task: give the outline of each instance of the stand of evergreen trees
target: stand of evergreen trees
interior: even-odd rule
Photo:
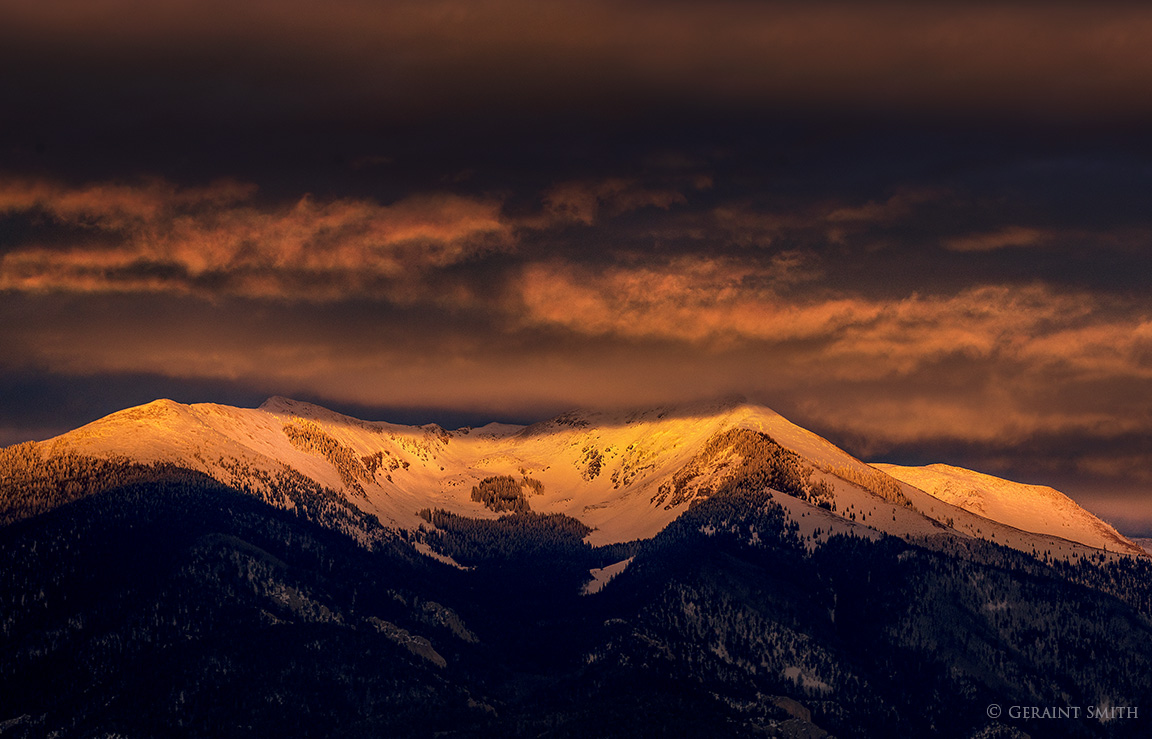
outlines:
[[[511,476],[504,475],[485,478],[471,489],[471,499],[476,502],[480,502],[494,512],[511,511],[524,514],[530,510],[530,505],[525,494],[525,488],[538,496],[543,493],[543,483],[533,478],[523,477],[519,480]]]

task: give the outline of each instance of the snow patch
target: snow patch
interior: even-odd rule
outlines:
[[[589,570],[589,574],[593,578],[583,586],[582,594],[587,595],[594,594],[600,592],[606,584],[619,574],[625,570],[632,561],[634,557],[630,557],[621,561],[614,563],[602,568],[594,568]]]
[[[412,545],[415,550],[421,554],[461,570],[468,570],[472,568],[460,564],[449,556],[435,551],[426,542],[415,542]]]

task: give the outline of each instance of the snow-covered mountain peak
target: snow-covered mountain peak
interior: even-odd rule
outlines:
[[[532,424],[525,429],[525,435],[530,436],[591,427],[602,428],[632,426],[657,423],[675,426],[678,419],[690,425],[714,418],[719,424],[746,409],[759,408],[748,404],[744,396],[728,396],[723,398],[679,404],[654,406],[615,408],[573,408],[548,419]]]
[[[494,438],[510,436],[522,432],[526,427],[522,425],[511,424],[496,422],[491,422],[483,426],[467,429],[467,433],[480,437]],[[464,431],[463,428],[457,431]]]
[[[190,407],[168,399],[159,399],[146,404],[118,411],[56,438],[48,443],[70,442],[99,447],[103,441],[114,445],[122,444],[124,440],[144,436],[166,435],[177,434],[190,425],[195,425]]]
[[[799,497],[779,496],[795,520],[826,533],[861,530],[918,538],[952,535],[985,538],[1026,551],[1072,553],[1073,541],[1117,552],[1139,551],[1110,528],[1055,491],[1026,486],[940,465],[925,472],[944,477],[970,501],[947,497],[932,485],[886,474],[887,466],[870,467],[816,434],[794,424],[769,408],[735,399],[627,411],[577,410],[526,427],[497,423],[449,432],[434,424],[412,426],[362,421],[307,402],[276,396],[253,410],[209,403],[185,405],[166,399],[122,411],[38,445],[45,454],[77,454],[147,463],[162,463],[203,472],[231,486],[278,498],[270,486],[279,474],[299,475],[388,525],[412,530],[424,524],[420,510],[439,509],[469,517],[490,518],[499,515],[472,492],[492,478],[521,482],[530,511],[570,515],[593,529],[588,539],[597,544],[652,537],[696,502],[734,483],[759,485],[772,478],[771,457],[811,480]],[[1019,511],[1020,499],[1066,515],[1045,528],[1028,524],[1031,513]],[[792,461],[771,455],[772,443],[757,435],[761,433],[797,457]],[[996,502],[1018,501],[1014,508]]]
[[[292,413],[296,408],[308,405],[312,405],[304,402],[295,400],[284,396],[275,395],[267,398],[258,408],[258,410],[275,413]]]
[[[340,423],[350,423],[362,426],[365,422],[359,419],[339,413],[318,405],[281,396],[272,396],[263,402],[257,410],[276,415],[296,417],[310,420]]]

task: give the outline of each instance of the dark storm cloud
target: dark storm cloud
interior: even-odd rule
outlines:
[[[1120,122],[1137,128],[1151,116],[1152,11],[1134,4],[944,3],[710,3],[490,0],[483,2],[165,2],[64,0],[0,5],[0,94],[6,102],[0,165],[32,170],[49,166],[87,180],[116,175],[161,174],[177,180],[267,176],[311,192],[369,184],[379,190],[382,171],[428,190],[434,180],[474,170],[480,180],[509,182],[490,171],[502,163],[544,188],[538,168],[557,158],[573,169],[603,167],[679,129],[678,142],[723,149],[739,142],[724,134],[704,142],[700,134],[719,122],[740,137],[775,136],[771,126],[785,119],[843,132],[854,118],[876,116],[888,122],[926,119],[940,123],[1048,126],[1054,119],[1097,128]]]
[[[722,102],[782,102],[969,111],[989,108],[1080,115],[1147,113],[1152,54],[1144,42],[1152,28],[1152,13],[1136,4],[992,3],[713,3],[568,1],[537,3],[521,0],[390,2],[168,2],[76,1],[45,4],[9,3],[5,7],[7,57],[22,55],[24,78],[15,89],[63,83],[64,72],[81,72],[80,83],[96,83],[88,103],[103,90],[128,98],[145,91],[213,105],[209,115],[223,115],[230,104],[248,115],[301,114],[306,107],[320,120],[334,113],[323,106],[373,110],[392,104],[394,113],[437,111],[458,105],[580,103],[628,106],[627,93],[642,95],[641,103],[664,97]]]

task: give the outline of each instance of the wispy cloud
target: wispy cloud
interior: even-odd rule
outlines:
[[[180,188],[159,178],[150,178],[138,184],[102,182],[74,186],[43,179],[0,178],[0,214],[29,213],[40,214],[67,224],[107,230],[130,231],[147,227],[180,211],[209,207],[231,206],[250,199],[257,191],[254,185],[224,180],[199,188]]]
[[[839,206],[830,210],[825,217],[830,223],[889,223],[908,216],[916,206],[938,200],[945,194],[941,191],[920,189],[922,190],[901,190],[883,201],[870,201],[860,204]]]
[[[1041,284],[972,286],[949,294],[910,294],[899,300],[885,300],[826,290],[795,290],[798,265],[788,253],[763,266],[725,258],[680,257],[660,264],[591,268],[541,262],[526,267],[520,285],[525,322],[562,327],[579,335],[679,341],[721,346],[742,342],[776,345],[798,341],[807,342],[807,353],[823,362],[820,374],[847,380],[907,375],[928,364],[952,357],[1060,368],[1085,376],[1092,374],[1152,378],[1152,326],[1135,305],[1117,315],[1091,294],[1059,291]]]
[[[1051,238],[1052,234],[1047,230],[1021,226],[1008,226],[1003,228],[992,231],[969,234],[945,240],[944,244],[947,249],[960,252],[982,252],[1011,247],[1034,246],[1043,243]]]
[[[227,181],[204,188],[180,188],[158,180],[136,185],[102,183],[75,187],[40,181],[0,181],[0,211],[87,230],[100,237],[93,244],[79,238],[66,245],[21,244],[0,258],[0,289],[88,291],[174,291],[325,300],[372,292],[384,284],[511,246],[514,225],[503,216],[499,200],[443,193],[416,194],[386,205],[359,199],[318,200],[307,196],[286,205],[257,204],[255,186]]]
[[[776,288],[801,279],[803,258],[788,252],[764,267],[728,258],[689,256],[676,258],[664,263],[594,269],[558,263],[535,263],[526,267],[519,282],[527,322],[559,325],[581,334],[702,341],[741,338],[784,340],[823,334],[866,318],[867,311],[852,300],[832,301],[816,306],[799,306],[776,295]]]

